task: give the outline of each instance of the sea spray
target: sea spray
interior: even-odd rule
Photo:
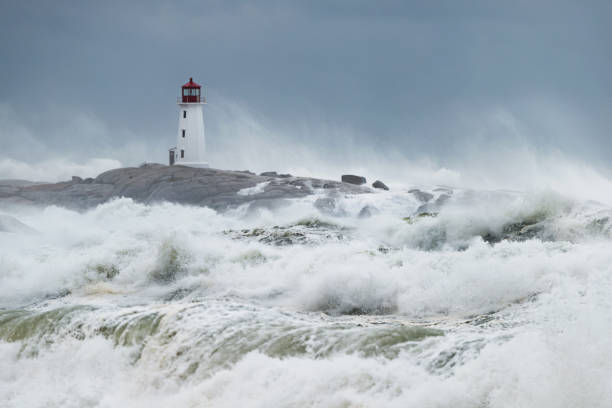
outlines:
[[[223,214],[206,208],[169,204],[145,205],[119,198],[82,213],[54,207],[16,211],[10,215],[35,231],[0,232],[0,398],[8,406],[253,406],[517,406],[603,406],[612,399],[607,375],[612,349],[604,339],[612,321],[610,229],[611,210],[602,204],[572,200],[550,193],[483,192],[420,187],[426,200],[435,202],[443,193],[450,197],[423,216],[423,200],[407,190],[335,198],[338,215],[324,212],[314,203],[326,193],[298,199],[274,210],[237,208]],[[377,209],[367,216],[359,215],[365,206]]]

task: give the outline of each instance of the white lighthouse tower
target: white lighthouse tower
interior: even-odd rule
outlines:
[[[206,104],[206,97],[201,94],[201,86],[194,82],[191,77],[188,83],[183,85],[181,95],[178,99],[179,111],[179,117],[177,139],[176,147],[169,149],[169,158],[170,166],[175,164],[196,167],[209,167],[205,160],[205,133],[203,115],[203,105]]]

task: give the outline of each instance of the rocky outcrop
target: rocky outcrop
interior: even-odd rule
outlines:
[[[546,214],[542,212],[543,213],[535,213],[525,217],[525,218],[505,224],[500,231],[489,231],[485,234],[482,235],[483,240],[491,244],[497,243],[504,240],[517,241],[524,241],[529,239],[538,238],[542,240],[550,239],[551,238],[544,235],[546,224]]]
[[[300,177],[273,178],[255,175],[249,172],[228,171],[206,168],[194,168],[177,165],[146,164],[137,168],[121,168],[108,171],[93,179],[67,181],[53,184],[0,183],[0,205],[22,204],[39,205],[56,205],[79,210],[87,209],[117,197],[125,197],[144,203],[169,202],[192,205],[205,206],[218,210],[222,210],[248,203],[257,206],[276,206],[285,199],[304,197],[324,188],[330,193],[342,193],[355,194],[369,192],[369,188],[328,180]],[[254,194],[237,194],[241,190],[252,188],[263,182],[267,183]]]
[[[361,176],[353,175],[343,175],[342,174],[341,179],[342,182],[357,185],[362,185],[366,183],[366,178]]]
[[[310,245],[327,244],[330,240],[337,241],[341,241],[345,239],[346,229],[338,225],[323,221],[317,218],[306,218],[293,225],[289,225],[275,226],[271,228],[259,228],[236,230],[227,230],[223,232],[226,235],[239,240],[253,240],[265,244],[277,246],[300,245]]]
[[[388,192],[389,188],[382,182],[383,181],[377,180],[372,184],[372,187],[379,189],[387,190]]]
[[[260,173],[260,176],[268,177],[283,178],[287,178],[294,177],[290,174],[279,174],[275,171],[267,171],[269,172],[264,172]]]

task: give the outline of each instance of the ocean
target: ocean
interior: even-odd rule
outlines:
[[[612,407],[612,343],[608,338],[612,324],[612,209],[608,205],[549,192],[486,191],[434,186],[412,186],[367,194],[326,197],[322,193],[289,201],[275,209],[241,207],[222,213],[204,208],[165,203],[146,205],[119,198],[81,213],[53,206],[39,209],[18,208],[5,213],[20,221],[0,234],[0,407],[496,407]]]

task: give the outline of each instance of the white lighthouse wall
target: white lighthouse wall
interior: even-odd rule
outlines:
[[[205,160],[205,133],[203,115],[203,104],[199,103],[185,103],[179,105],[179,121],[177,137],[176,164],[198,167],[206,167],[208,166]],[[181,151],[184,151],[184,157],[181,157]],[[184,118],[184,111],[188,112]],[[185,135],[183,138],[183,130],[185,130]]]

